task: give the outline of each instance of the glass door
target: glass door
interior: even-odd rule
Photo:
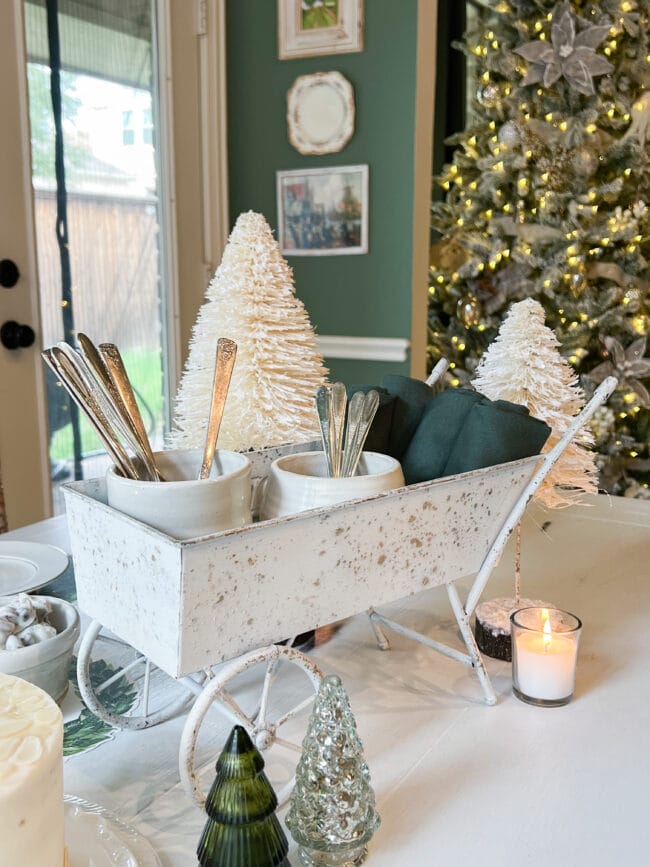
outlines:
[[[24,11],[36,244],[40,293],[42,344],[45,348],[62,340],[74,345],[77,331],[85,332],[95,343],[112,342],[120,348],[154,447],[161,448],[169,416],[168,285],[164,254],[167,216],[163,211],[163,184],[156,37],[156,7],[153,0],[86,0],[82,3],[59,1],[56,16],[43,0],[24,0]],[[109,461],[94,433],[49,369],[46,380],[49,455],[55,514],[63,509],[58,485],[64,481],[101,475]]]

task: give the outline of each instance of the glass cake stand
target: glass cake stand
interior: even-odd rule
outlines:
[[[160,860],[148,841],[134,829],[117,818],[104,808],[73,796],[65,795],[65,834],[68,851],[69,867],[87,867],[91,864],[95,867],[162,867]]]

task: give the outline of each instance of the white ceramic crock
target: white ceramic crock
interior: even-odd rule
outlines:
[[[17,676],[34,684],[42,689],[58,702],[62,701],[68,690],[68,675],[74,646],[80,634],[78,610],[71,604],[55,597],[43,596],[38,598],[45,599],[50,603],[52,610],[47,620],[57,631],[57,635],[40,643],[10,651],[0,650],[0,672]],[[0,597],[0,606],[7,604],[16,597]]]
[[[363,453],[355,476],[334,478],[327,477],[327,466],[323,452],[303,452],[280,457],[274,461],[265,485],[259,516],[263,520],[326,506],[349,500],[367,497],[377,493],[404,485],[404,478],[399,461],[387,455],[370,452]]]
[[[173,450],[155,453],[156,462],[167,482],[142,481],[125,478],[113,467],[106,474],[108,505],[177,539],[190,539],[249,524],[252,520],[251,509],[250,461],[244,454],[217,449],[210,477],[204,480],[198,480],[203,454],[203,449]]]

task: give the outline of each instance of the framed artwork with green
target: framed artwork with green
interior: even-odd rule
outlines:
[[[278,42],[280,60],[302,57],[363,51],[363,0],[278,0]]]

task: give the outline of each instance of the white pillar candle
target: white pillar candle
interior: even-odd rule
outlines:
[[[577,651],[576,643],[571,639],[557,635],[551,637],[551,641],[545,644],[544,635],[524,633],[516,637],[518,687],[520,691],[531,697],[546,700],[555,700],[564,698],[573,694]]]
[[[570,698],[574,690],[579,631],[579,626],[567,632],[553,632],[548,609],[529,609],[513,614],[513,684],[521,697],[542,702],[561,702]],[[518,615],[525,615],[525,625],[517,621]],[[573,617],[562,612],[557,612],[556,617]],[[530,618],[537,618],[537,623],[533,626]]]

